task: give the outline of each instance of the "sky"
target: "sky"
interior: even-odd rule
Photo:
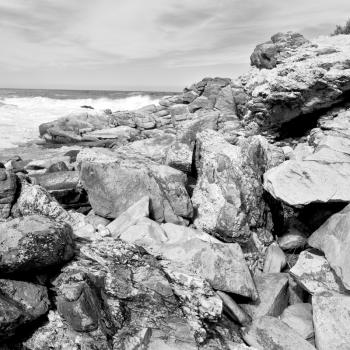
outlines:
[[[329,34],[337,24],[344,24],[350,15],[350,0],[121,0],[0,0],[0,88],[38,88],[134,90],[177,91],[207,76],[236,77],[249,68],[249,56],[257,44],[268,40],[274,33],[291,30],[299,32],[308,38]]]

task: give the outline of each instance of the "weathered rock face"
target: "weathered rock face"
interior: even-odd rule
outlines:
[[[1,316],[0,321],[0,339],[3,340],[12,336],[19,327],[22,327],[35,320],[47,312],[50,304],[48,297],[47,291],[45,287],[26,282],[0,279],[0,312]]]
[[[350,257],[349,253],[350,249],[350,204],[340,212],[332,216],[316,231],[312,234],[308,241],[311,246],[324,252],[325,255],[329,263],[343,283],[346,288],[350,290]]]
[[[255,49],[250,58],[251,62],[251,65],[261,69],[263,68],[270,69],[274,68],[284,58],[292,55],[291,49],[292,50],[302,45],[310,42],[304,38],[301,34],[293,32],[288,32],[286,33],[277,33],[271,37],[271,41],[261,44],[257,45]]]
[[[63,343],[73,347],[78,343],[81,348],[98,349],[123,349],[132,344],[142,347],[149,343],[153,345],[149,348],[156,349],[166,348],[179,349],[177,344],[180,340],[185,349],[194,349],[206,339],[205,321],[217,321],[222,311],[222,302],[205,281],[195,276],[174,271],[170,267],[163,269],[155,259],[138,248],[114,239],[105,239],[82,248],[80,258],[63,269],[62,273],[54,282],[57,292],[58,312],[65,322],[59,321],[59,315],[52,315],[47,325],[38,329],[28,343],[32,349],[44,349],[49,344],[55,349],[60,349],[64,332],[66,336]]]
[[[186,175],[179,171],[164,165],[160,165],[144,158],[134,155],[129,155],[122,152],[115,152],[107,150],[98,150],[90,149],[79,152],[80,172],[80,178],[84,187],[88,192],[90,203],[97,214],[109,218],[114,218],[145,196],[150,196],[150,206],[151,216],[156,220],[161,222],[165,221],[168,222],[181,223],[185,219],[190,219],[192,216],[192,204],[185,188],[186,179]]]
[[[335,293],[325,292],[327,293],[318,294],[312,297],[313,315],[313,319],[315,330],[315,339],[317,350],[323,350],[330,349],[339,350],[348,349],[350,342],[350,334],[349,330],[350,316],[350,295],[343,295]]]
[[[297,263],[291,268],[290,273],[297,281],[299,285],[303,287],[308,293],[313,294],[321,293],[327,291],[331,291],[342,292],[346,290],[326,259],[322,256],[314,253],[313,252],[303,251],[299,256]]]
[[[9,273],[29,271],[44,269],[51,266],[58,265],[70,260],[74,254],[74,246],[72,238],[72,231],[69,225],[63,223],[55,222],[45,217],[36,215],[19,218],[0,224],[0,273]]]
[[[16,178],[15,174],[6,170],[5,168],[0,168],[0,220],[3,219],[9,218],[12,205],[15,199],[17,185]]]
[[[139,223],[123,232],[120,236],[122,240],[142,246],[150,253],[156,256],[160,256],[176,265],[179,270],[189,271],[198,275],[207,280],[213,288],[243,296],[256,300],[258,296],[251,276],[243,256],[242,250],[238,244],[225,244],[219,241],[205,233],[185,227],[172,224],[164,224],[160,227],[154,227],[154,223],[146,224],[142,219]]]
[[[243,242],[249,240],[250,228],[262,227],[264,223],[264,216],[269,211],[263,199],[263,189],[261,185],[261,175],[269,168],[276,165],[283,160],[283,156],[276,147],[272,146],[262,137],[254,137],[248,141],[243,140],[239,146],[234,146],[225,141],[222,136],[213,131],[207,130],[197,135],[196,154],[196,166],[199,178],[191,200],[197,212],[194,223],[199,228],[227,242]]]
[[[305,340],[295,331],[286,324],[278,319],[270,316],[264,316],[254,321],[252,325],[246,329],[243,336],[245,341],[250,345],[255,347],[260,350],[270,349],[293,350],[297,349],[302,350],[316,350],[313,346]]]
[[[52,122],[41,124],[39,127],[40,136],[44,138],[47,142],[60,143],[73,143],[94,140],[97,138],[86,137],[82,136],[85,132],[108,127],[109,123],[108,116],[103,113],[99,113],[92,111],[87,112],[85,110],[80,112],[71,114],[65,117],[60,118]]]

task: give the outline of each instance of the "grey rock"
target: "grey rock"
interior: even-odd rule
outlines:
[[[285,267],[287,263],[285,254],[284,253],[277,243],[273,242],[267,249],[265,259],[263,272],[266,273],[279,273]]]
[[[52,173],[64,171],[69,171],[69,169],[67,165],[64,161],[59,161],[56,163],[54,163],[47,168],[46,173]]]
[[[1,168],[0,171],[0,219],[7,219],[10,215],[11,209],[15,198],[17,186],[16,176],[13,172],[8,171],[4,168]]]
[[[58,265],[70,260],[74,254],[74,244],[72,238],[72,230],[70,226],[64,223],[55,222],[45,217],[36,215],[19,218],[0,224],[0,271],[3,273],[11,273],[38,270],[53,266]]]
[[[128,141],[132,141],[136,139],[139,135],[139,131],[135,129],[128,126],[117,126],[119,127],[112,128],[108,128],[92,131],[85,134],[85,136],[88,136],[93,138],[102,139],[115,139]]]

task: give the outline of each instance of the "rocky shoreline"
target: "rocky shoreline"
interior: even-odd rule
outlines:
[[[298,33],[277,33],[268,42],[258,45],[251,56],[252,67],[248,73],[234,80],[226,78],[207,78],[185,89],[182,94],[161,99],[158,104],[131,111],[96,112],[90,109],[40,125],[39,132],[45,146],[34,145],[2,151],[0,171],[0,349],[55,350],[116,350],[201,349],[205,350],[282,349],[350,350],[350,37],[345,35],[308,40]]]

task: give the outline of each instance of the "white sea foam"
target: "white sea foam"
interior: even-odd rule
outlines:
[[[152,103],[157,103],[157,100],[148,95],[135,95],[119,99],[99,98],[94,99],[90,98],[86,99],[54,99],[46,97],[8,97],[0,100],[0,149],[11,147],[24,142],[38,138],[38,126],[42,123],[51,121],[75,111],[84,105],[91,106],[96,110],[112,109],[112,111],[121,110],[131,110],[139,108]]]

